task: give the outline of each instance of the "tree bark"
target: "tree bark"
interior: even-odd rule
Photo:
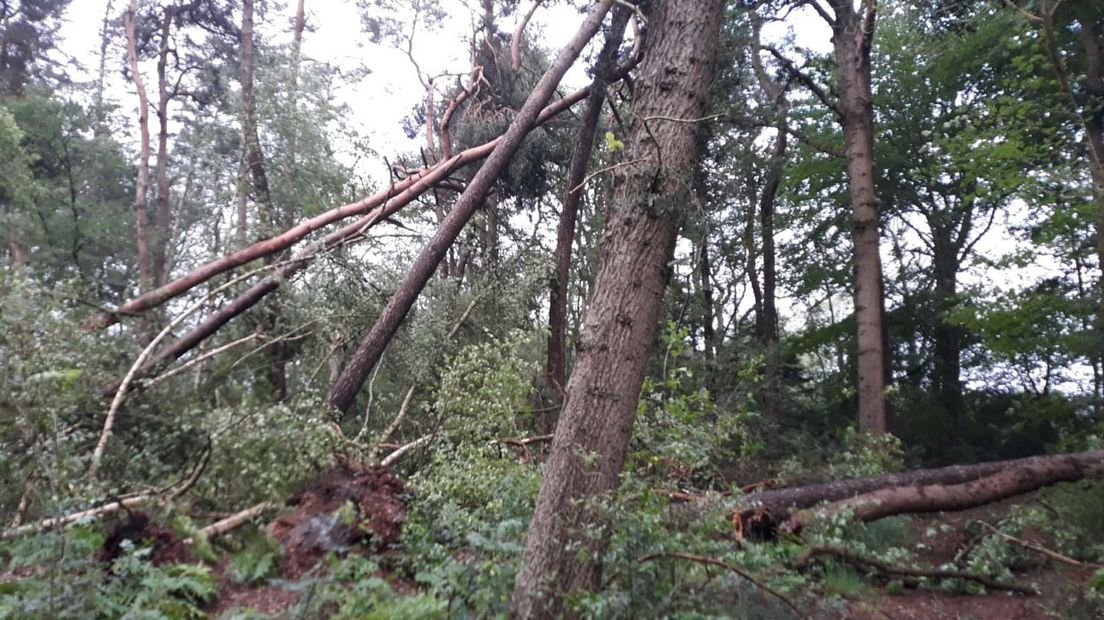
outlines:
[[[680,217],[690,198],[694,168],[698,159],[697,126],[679,119],[700,119],[706,106],[724,5],[721,0],[684,1],[652,1],[649,22],[649,49],[636,84],[634,110],[626,142],[625,165],[617,170],[613,182],[613,196],[593,296],[589,303],[562,414],[558,424],[527,538],[524,569],[517,578],[512,604],[516,618],[552,618],[564,614],[564,595],[575,590],[597,587],[600,567],[579,555],[588,549],[598,553],[602,545],[586,534],[595,516],[587,507],[588,500],[616,488],[627,451],[642,381],[653,346]]]
[[[540,110],[548,100],[562,77],[600,27],[614,0],[602,0],[595,4],[572,41],[562,50],[535,88],[487,160],[468,185],[440,228],[416,259],[415,263],[356,350],[329,393],[328,402],[342,412],[350,408],[370,369],[375,365],[421,291],[436,270],[441,260],[466,223],[483,202],[495,179],[528,134],[537,124]]]
[[[137,10],[137,0],[132,0],[124,17],[128,59],[133,82],[139,99],[139,109],[140,153],[139,157],[134,204],[133,208],[136,224],[136,239],[139,279],[139,289],[144,293],[153,287],[153,274],[150,256],[148,225],[148,206],[147,197],[149,170],[150,140],[148,117],[148,97],[138,64],[135,25]]]
[[[587,172],[609,80],[629,17],[629,10],[618,6],[614,11],[612,25],[594,66],[594,77],[577,133],[577,139],[568,170],[554,253],[554,273],[550,285],[549,324],[550,332],[547,349],[546,374],[549,385],[560,392],[566,384],[566,316],[572,252],[578,208],[583,196],[582,186]],[[555,412],[551,413],[551,420],[543,430],[550,433],[554,427]]]
[[[876,13],[876,0],[864,0],[860,10],[856,11],[853,0],[831,0],[835,14],[833,39],[839,89],[839,110],[844,136],[852,211],[854,256],[854,304],[857,327],[859,423],[860,431],[881,434],[887,432],[887,411],[885,393],[888,372],[884,334],[883,287],[879,240],[879,217],[874,175],[874,128],[870,56]]]

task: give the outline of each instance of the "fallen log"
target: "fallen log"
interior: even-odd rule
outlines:
[[[798,532],[814,520],[847,511],[855,522],[869,522],[889,516],[963,510],[1023,494],[1054,484],[1090,478],[1104,478],[1104,449],[1073,454],[1043,456],[971,466],[958,466],[791,489],[752,494],[739,499],[733,511],[733,525],[738,539],[761,540],[773,538],[779,531]],[[818,501],[827,503],[811,509]],[[854,489],[870,489],[856,493]]]

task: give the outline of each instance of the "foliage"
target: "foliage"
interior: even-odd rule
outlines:
[[[706,388],[695,386],[687,344],[688,328],[676,326],[673,322],[668,324],[663,340],[666,349],[664,375],[659,378],[647,377],[644,382],[638,406],[628,467],[635,471],[649,471],[660,477],[707,487],[719,480],[719,468],[752,455],[759,449],[760,443],[752,436],[750,424],[757,416],[746,402],[731,410],[716,406]]]

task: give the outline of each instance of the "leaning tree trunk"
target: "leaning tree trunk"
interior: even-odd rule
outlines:
[[[874,129],[870,55],[875,21],[874,0],[863,1],[864,12],[856,11],[852,0],[833,0],[836,18],[833,38],[839,85],[839,111],[843,128],[853,220],[854,283],[854,304],[857,327],[859,422],[860,430],[878,434],[887,432],[887,411],[885,393],[887,378],[886,350],[884,336],[883,288],[879,242],[878,204],[874,176]]]
[[[512,602],[517,618],[557,617],[563,614],[564,595],[574,590],[596,588],[600,567],[580,557],[578,545],[595,546],[586,531],[596,516],[587,509],[588,500],[616,488],[627,451],[640,389],[655,337],[680,217],[691,196],[693,173],[698,157],[695,120],[701,117],[705,108],[724,5],[721,0],[690,2],[656,0],[651,5],[647,54],[636,84],[634,111],[628,133],[625,162],[614,177],[612,202],[593,295],[587,308],[575,363],[528,534],[524,570],[518,575]]]
[[[546,369],[547,381],[558,393],[566,384],[566,313],[572,251],[578,208],[583,195],[583,185],[589,162],[610,76],[615,66],[616,57],[629,17],[629,11],[622,6],[614,10],[612,26],[594,66],[594,76],[577,134],[577,139],[569,166],[554,252],[555,269],[550,286],[549,319],[550,334],[548,340]],[[542,431],[549,432],[554,428],[555,414],[550,416]]]
[[[613,0],[602,0],[594,5],[573,39],[560,53],[541,79],[488,159],[476,174],[429,243],[418,256],[413,266],[377,319],[369,333],[365,336],[330,391],[327,401],[339,411],[348,411],[368,374],[375,365],[425,285],[435,272],[442,259],[466,223],[482,203],[495,180],[529,132],[536,126],[541,109],[551,96],[562,77],[600,27],[605,15],[613,5]]]
[[[153,275],[150,257],[148,222],[148,203],[147,195],[149,176],[150,139],[148,118],[149,108],[147,92],[138,65],[136,35],[137,0],[131,0],[129,8],[124,17],[128,58],[131,75],[139,100],[139,109],[140,151],[133,209],[136,223],[136,241],[140,291],[145,292],[153,287]]]

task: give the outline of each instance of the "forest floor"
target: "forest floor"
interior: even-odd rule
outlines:
[[[1094,572],[1090,567],[1065,565],[1032,551],[1022,551],[1023,560],[1012,567],[1016,583],[1034,585],[1040,595],[1030,596],[990,590],[980,594],[966,594],[943,591],[937,588],[908,589],[894,588],[858,575],[850,587],[842,588],[827,581],[821,583],[816,606],[805,609],[811,618],[852,618],[858,620],[892,619],[913,620],[939,619],[970,620],[1019,620],[1057,618],[1065,619],[1088,618],[1082,599],[1085,583]],[[954,563],[979,541],[977,522],[995,524],[1007,517],[1012,506],[1031,500],[1029,496],[955,513],[911,516],[897,545],[912,549],[919,564],[935,567]],[[233,609],[249,608],[273,617],[281,617],[294,606],[299,595],[294,586],[301,568],[288,566],[285,562],[283,580],[260,586],[246,586],[234,583],[224,565],[220,567],[220,592],[217,604],[211,610],[213,617]],[[1051,545],[1047,535],[1029,530],[1022,540],[1046,547]],[[412,584],[396,581],[391,575],[379,575],[392,582],[397,590],[410,590]]]
[[[894,590],[871,584],[849,594],[844,617],[859,620],[917,620],[940,619],[967,620],[1008,620],[1093,618],[1084,610],[1083,591],[1094,570],[1087,565],[1072,566],[1049,559],[1036,552],[1024,551],[1025,561],[1013,567],[1014,582],[1035,586],[1040,595],[1032,596],[990,590],[977,594],[946,592],[934,588]],[[969,527],[978,522],[995,524],[1006,517],[1013,506],[1032,499],[1028,496],[958,512],[915,516],[909,524],[909,544],[919,562],[932,567],[955,563],[977,540],[977,527]],[[1053,550],[1049,537],[1037,531],[1029,531],[1021,539]]]

